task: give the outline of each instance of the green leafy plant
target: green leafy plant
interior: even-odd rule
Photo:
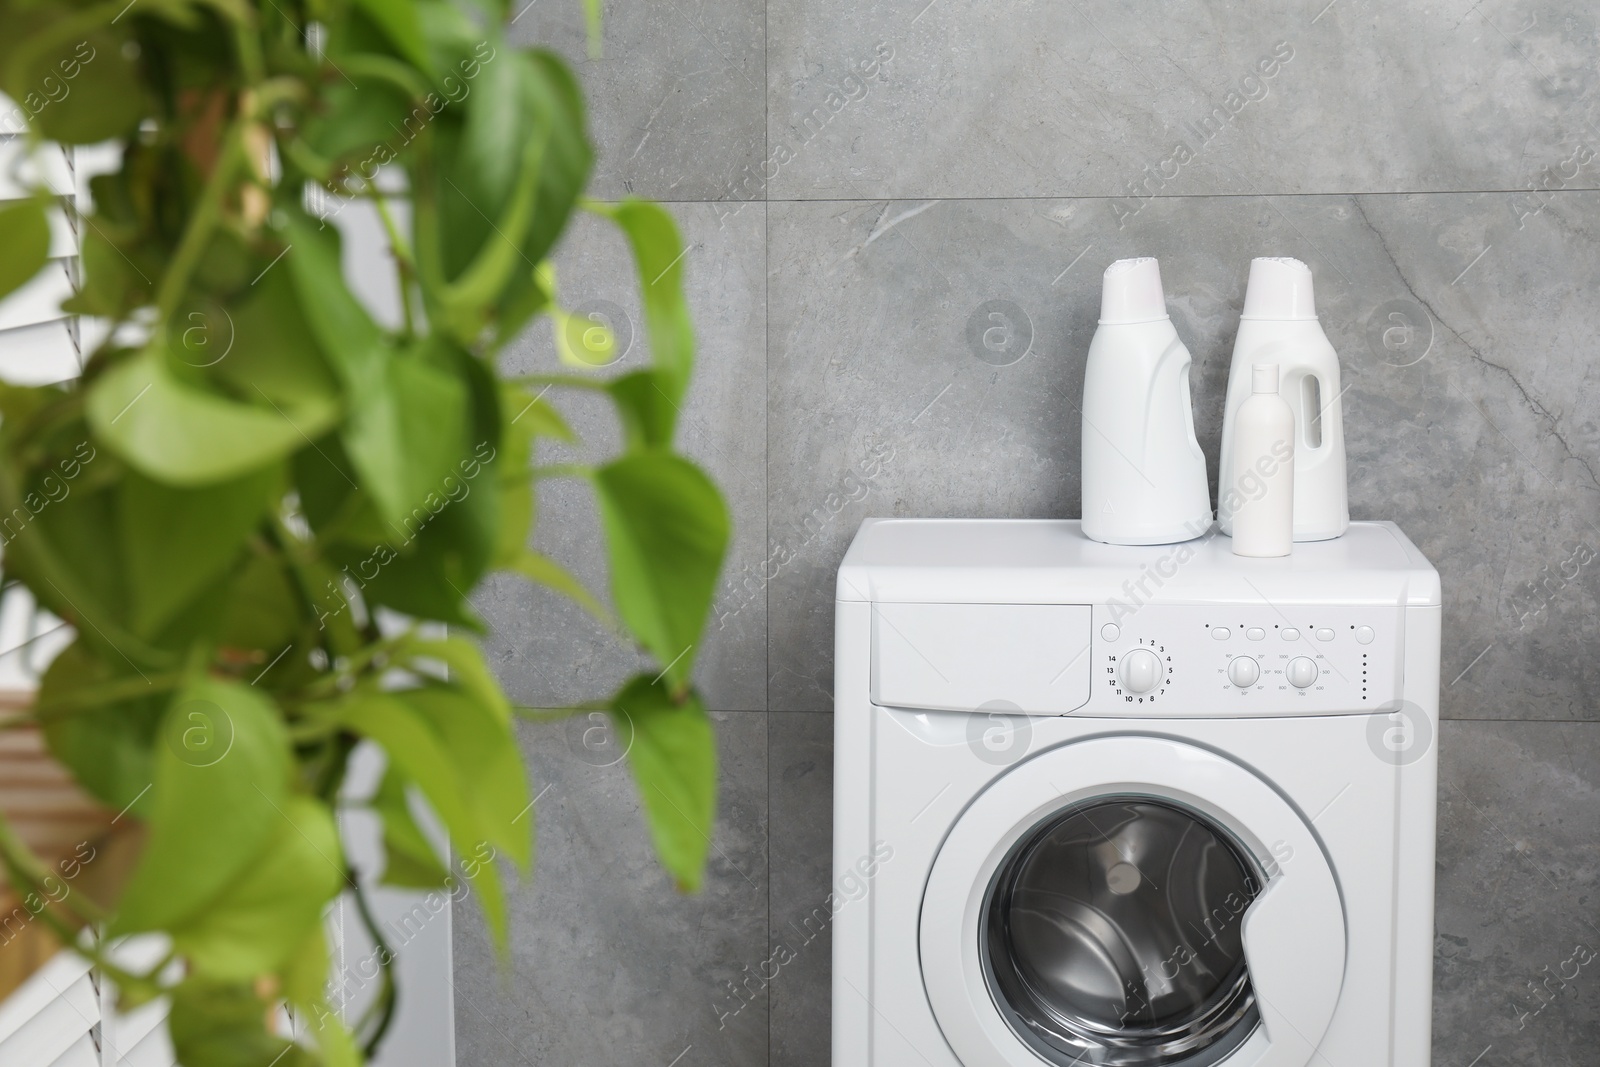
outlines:
[[[105,938],[87,945],[129,1003],[169,995],[171,1035],[184,1065],[353,1063],[377,1044],[394,1008],[391,982],[369,1017],[343,1025],[324,1003],[328,966],[321,916],[338,894],[362,894],[344,858],[335,817],[353,748],[369,740],[388,758],[381,787],[360,802],[382,817],[387,883],[437,891],[465,878],[504,945],[503,865],[527,872],[533,857],[529,791],[508,703],[472,641],[441,629],[482,630],[468,596],[490,571],[510,571],[575,598],[657,662],[602,706],[619,720],[657,854],[680,888],[698,886],[716,802],[713,731],[690,677],[730,528],[719,490],[672,446],[694,356],[677,228],[659,205],[583,201],[591,160],[579,88],[556,55],[507,42],[505,3],[438,0],[0,0],[0,85],[26,116],[34,146],[116,144],[117,169],[93,178],[72,312],[108,324],[75,383],[49,387],[0,386],[0,521],[4,576],[74,627],[76,639],[50,666],[32,709],[6,725],[35,724],[85,791],[144,830],[135,866],[114,898],[65,897],[38,912],[64,938],[93,922]],[[548,256],[577,209],[613,222],[635,259],[652,359],[646,368],[606,379],[583,369],[511,380],[495,373],[496,355],[541,313],[572,363],[610,346],[605,331],[560,310]],[[592,485],[606,537],[615,619],[560,565],[529,547],[539,481],[574,476]],[[338,231],[307,205],[369,204],[386,227],[402,321],[382,325],[346,284]],[[539,463],[540,444],[574,439],[547,392],[573,388],[609,396],[624,428],[622,453],[599,466]],[[45,268],[54,200],[43,190],[0,211],[0,296]],[[94,946],[152,931],[170,939],[168,956],[134,973]],[[47,871],[0,822],[0,846],[13,884],[37,894]],[[458,861],[438,856],[412,815],[424,803],[449,831]],[[314,1021],[299,1044],[272,1031],[268,1017],[283,1004]]]

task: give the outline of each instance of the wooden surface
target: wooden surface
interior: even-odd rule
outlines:
[[[67,771],[50,757],[40,731],[33,725],[0,729],[0,811],[13,829],[53,873],[45,896],[29,898],[10,885],[5,869],[0,866],[0,1000],[4,998],[62,947],[50,929],[35,912],[50,901],[69,901],[73,894],[85,894],[98,899],[112,880],[125,869],[134,844],[118,831],[133,830],[130,820],[122,819],[78,788]],[[24,709],[33,694],[0,693],[0,716]]]

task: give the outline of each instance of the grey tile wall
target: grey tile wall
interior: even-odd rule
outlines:
[[[1574,355],[1600,343],[1600,320],[1587,305],[1600,283],[1600,193],[1579,190],[1517,229],[1514,193],[1156,198],[1120,221],[1105,199],[769,202],[770,537],[797,557],[771,582],[770,708],[815,711],[830,707],[832,572],[860,520],[868,515],[1077,516],[1080,400],[1085,352],[1096,325],[1099,271],[1113,259],[1138,254],[1158,256],[1176,327],[1195,357],[1195,424],[1215,480],[1223,395],[1249,260],[1259,254],[1293,254],[1313,266],[1321,319],[1342,360],[1352,515],[1397,520],[1441,570],[1447,592],[1444,666],[1447,681],[1471,665],[1470,683],[1450,687],[1445,715],[1502,718],[1599,719],[1600,663],[1586,653],[1600,637],[1593,584],[1582,577],[1600,542],[1596,379],[1589,360]],[[987,319],[993,301],[1004,301],[1002,320]]]
[[[758,355],[765,347],[764,205],[753,205],[732,215],[702,203],[672,205],[687,251],[684,260],[685,285],[696,314],[698,360],[694,387],[679,417],[679,445],[716,479],[727,501],[735,525],[725,570],[730,577],[758,567],[766,545],[765,365]],[[644,662],[601,624],[567,598],[508,576],[497,576],[478,594],[478,609],[493,624],[484,647],[514,702],[533,707],[561,707],[609,694]],[[649,363],[648,347],[630,254],[619,230],[595,216],[579,217],[555,260],[560,298],[577,314],[598,314],[611,326],[621,353],[605,374],[626,373]],[[712,707],[745,710],[765,708],[766,608],[764,588],[724,585],[697,663],[697,681]],[[607,595],[604,544],[588,484],[571,479],[542,482],[533,545],[561,562],[603,598]],[[548,396],[566,414],[581,443],[574,447],[545,443],[542,462],[598,461],[615,452],[621,436],[610,401],[584,391],[558,390]],[[508,348],[500,367],[507,375],[569,372],[557,359],[549,320],[541,320]]]
[[[1295,255],[1312,265],[1324,325],[1343,362],[1352,514],[1397,520],[1440,568],[1446,589],[1435,1014],[1436,1065],[1580,1067],[1600,1044],[1600,985],[1584,954],[1599,950],[1600,789],[1600,401],[1594,352],[1600,345],[1600,14],[1571,0],[1253,4],[1176,0],[1151,8],[1100,0],[1004,5],[962,0],[860,5],[840,0],[708,0],[608,6],[604,55],[588,59],[579,3],[526,7],[516,32],[568,54],[589,93],[599,161],[594,193],[678,200],[702,362],[683,437],[729,495],[739,533],[699,678],[717,709],[724,755],[722,812],[706,895],[678,900],[652,865],[627,776],[576,760],[560,723],[528,731],[528,756],[540,783],[541,864],[534,884],[513,894],[513,967],[504,977],[470,914],[456,922],[459,1063],[553,1062],[820,1067],[828,1063],[828,928],[818,911],[830,891],[832,574],[860,519],[872,515],[1076,516],[1080,395],[1102,267],[1123,255],[1158,255],[1175,324],[1195,357],[1196,424],[1214,476],[1227,362],[1252,255]],[[481,597],[497,671],[520,704],[548,706],[602,694],[635,663],[571,605],[507,581]],[[639,321],[619,243],[588,222],[568,237],[558,261],[566,301],[606,300]],[[547,491],[535,543],[602,583],[591,504],[574,486]],[[532,330],[507,370],[554,364],[548,331]],[[579,412],[589,455],[613,443],[603,411]]]
[[[1591,723],[1447,721],[1442,729],[1435,957],[1434,1058],[1439,1066],[1477,1062],[1483,1067],[1507,1065],[1578,1065],[1593,1062],[1600,1018],[1600,913],[1595,892],[1600,873],[1600,728]]]
[[[578,68],[586,96],[597,164],[589,195],[615,199],[629,194],[663,200],[706,201],[752,198],[751,194],[735,195],[749,168],[757,166],[763,157],[765,126],[763,94],[765,10],[756,0],[661,0],[651,3],[602,3],[604,30],[599,56],[591,56],[583,1],[517,0],[511,35],[514,42],[553,48]]]
[[[767,956],[767,720],[759,714],[715,713],[720,763],[720,809],[703,889],[696,896],[679,895],[655,861],[631,777],[619,749],[582,734],[605,726],[581,718],[523,728],[522,736],[536,792],[539,835],[534,879],[508,893],[511,928],[509,952],[502,960],[488,936],[474,897],[454,912],[457,1061],[461,1065],[632,1064],[745,1064],[765,1062],[769,1029],[767,1002],[758,982],[743,983]]]
[[[1595,137],[1595,11],[1563,2],[1407,4],[1356,0],[1283,4],[1178,1],[1155,8],[1104,0],[998,7],[983,0],[927,0],[865,5],[846,0],[797,0],[768,4],[768,157],[788,142],[794,159],[780,160],[771,198],[1108,196],[1450,190],[1521,188],[1541,165],[1566,157],[1573,140]]]

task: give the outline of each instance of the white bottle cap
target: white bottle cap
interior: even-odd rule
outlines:
[[[1271,394],[1279,394],[1279,365],[1275,363],[1258,363],[1253,365],[1253,371],[1252,392],[1258,394],[1264,393]]]
[[[1104,324],[1125,324],[1160,320],[1168,317],[1157,259],[1149,257],[1117,260],[1104,271],[1100,322]]]
[[[1293,258],[1274,257],[1252,259],[1242,315],[1246,319],[1291,320],[1312,320],[1316,318],[1312,274],[1306,264]]]

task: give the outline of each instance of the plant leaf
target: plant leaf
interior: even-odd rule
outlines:
[[[308,117],[304,126],[305,143],[321,157],[333,164],[346,163],[358,173],[372,173],[372,168],[401,141],[401,134],[414,106],[408,96],[390,80],[357,71],[348,73],[323,91],[324,110]]]
[[[552,589],[567,596],[600,622],[610,628],[615,626],[615,620],[611,614],[576,577],[554,560],[531,549],[525,548],[510,560],[509,569],[529,580]]]
[[[287,796],[278,807],[274,826],[264,848],[237,877],[200,911],[171,929],[174,948],[185,955],[193,972],[224,980],[245,980],[287,964],[304,938],[318,929],[323,912],[343,884],[346,870],[332,813],[320,802],[304,796]]]
[[[213,373],[245,397],[265,397],[288,408],[308,402],[336,400],[340,386],[308,323],[287,270],[271,269],[253,287],[253,295],[232,313],[232,343],[225,357],[216,363]]]
[[[532,823],[528,818],[528,786],[517,743],[510,725],[508,708],[501,714],[461,688],[429,685],[395,694],[430,724],[456,770],[481,835],[526,871],[532,856]]]
[[[524,155],[511,149],[548,136],[548,122],[538,123],[525,107],[520,93],[519,68],[526,60],[497,33],[484,41],[493,49],[495,58],[481,65],[474,87],[464,103],[462,142],[455,172],[478,208],[492,218],[500,215],[511,198],[524,165]],[[521,233],[506,233],[504,239],[519,245]]]
[[[35,127],[43,138],[64,144],[92,144],[120,137],[134,129],[145,112],[148,98],[134,62],[123,50],[126,38],[108,29],[98,29],[68,38],[72,43],[37,56],[24,67],[10,65],[7,89],[16,101],[25,102],[34,113]],[[69,91],[54,101],[46,97],[47,80],[69,86]],[[70,79],[64,77],[69,69],[76,72]],[[15,12],[8,10],[8,23]]]
[[[117,659],[116,666],[94,656],[81,636],[52,662],[41,682],[37,706],[44,735],[54,757],[72,771],[78,783],[116,812],[133,804],[154,780],[153,749],[167,702],[164,694],[134,695],[120,700],[102,696],[112,684],[136,694],[141,679]]]
[[[467,389],[460,380],[439,368],[408,356],[388,358],[383,373],[357,397],[341,439],[361,481],[398,540],[411,536],[431,518],[427,503],[430,498],[447,499],[444,481],[460,458],[467,454],[466,435]]]
[[[336,557],[363,580],[362,594],[369,604],[381,604],[413,617],[435,619],[481,632],[483,628],[465,594],[476,585],[489,566],[499,522],[498,486],[491,469],[471,481],[456,478],[449,483],[458,493],[454,499],[443,495],[429,498],[433,503],[407,517],[397,531],[398,547],[381,546],[366,555],[341,550]]]
[[[521,166],[503,213],[467,267],[443,288],[439,296],[457,341],[468,345],[477,339],[489,317],[491,305],[508,286],[515,271],[533,267],[519,245],[533,217],[544,146],[549,131],[535,128],[522,134]]]
[[[602,41],[603,23],[602,4],[601,0],[584,0],[589,58],[597,60],[602,58]]]
[[[307,1006],[322,1003],[329,975],[330,957],[326,937],[320,923],[294,949],[281,970],[283,996],[289,1004]]]
[[[612,714],[619,734],[632,738],[626,754],[639,789],[657,856],[681,891],[692,892],[699,889],[715,820],[717,765],[714,733],[698,693],[691,692],[680,702],[676,702],[661,681],[640,674],[614,698]]]
[[[218,625],[217,634],[220,645],[243,650],[262,650],[269,655],[276,655],[289,641],[302,620],[300,595],[292,583],[291,573],[281,559],[262,555],[252,555],[233,579],[228,596],[228,605]]]
[[[282,993],[287,1003],[298,1009],[301,1035],[313,1032],[322,1055],[321,1067],[361,1067],[361,1059],[349,1030],[327,1003],[326,992],[329,981],[330,958],[324,931],[319,927],[312,930],[281,971]]]
[[[494,461],[499,484],[499,521],[490,565],[497,569],[512,568],[525,548],[536,515],[531,468],[536,437],[544,436],[571,443],[577,438],[552,405],[516,386],[503,384],[499,386],[502,431],[500,449]]]
[[[426,73],[432,71],[432,60],[425,43],[415,4],[409,0],[354,0],[381,29],[405,57]]]
[[[152,299],[153,287],[148,276],[134,260],[150,258],[147,254],[142,255],[136,239],[126,228],[110,222],[103,215],[81,234],[79,257],[81,281],[76,294],[63,302],[62,311],[113,318],[122,316]],[[106,176],[98,176],[90,184],[100,187],[95,195],[104,197]]]
[[[680,404],[692,370],[694,341],[688,305],[683,292],[683,265],[687,253],[672,216],[659,204],[630,198],[615,204],[592,204],[593,211],[613,221],[626,235],[633,252],[638,274],[653,363],[659,374],[659,384],[674,407]]]
[[[0,258],[0,299],[10,294],[35,276],[47,261],[51,237],[44,204],[36,198],[14,202],[0,209],[0,249],[6,250]]]
[[[324,227],[300,212],[290,212],[283,229],[288,245],[283,255],[308,326],[350,396],[359,399],[381,379],[390,352],[379,328],[346,285],[342,268],[339,235],[332,227]]]
[[[381,884],[405,888],[434,889],[446,885],[448,874],[430,842],[415,820],[409,806],[405,778],[392,765],[387,768],[378,788],[369,804],[382,820],[386,862]]]
[[[523,90],[529,106],[536,114],[548,116],[549,136],[541,166],[539,196],[532,223],[523,244],[523,254],[530,263],[542,263],[567,224],[577,198],[587,183],[594,156],[587,140],[583,96],[569,67],[555,52],[537,48],[525,53],[533,61],[523,65]]]
[[[149,477],[178,486],[197,486],[218,482],[259,469],[299,448],[333,422],[339,411],[331,402],[311,400],[292,410],[240,403],[179,382],[167,368],[161,351],[148,349],[108,370],[89,387],[86,405],[89,422],[97,437]]]
[[[448,669],[450,682],[467,693],[498,722],[509,730],[512,720],[510,705],[477,645],[461,638],[448,637],[440,639],[413,638],[403,642],[394,650],[393,658],[414,668],[427,666],[416,661],[434,660]]]
[[[631,451],[668,448],[671,444],[680,410],[661,383],[663,375],[657,369],[636,371],[610,380],[606,387],[615,404],[623,428],[626,447]]]
[[[282,465],[275,465],[232,480],[195,489],[169,487],[130,471],[121,486],[119,523],[129,586],[130,624],[138,633],[152,634],[237,557],[245,540],[281,495],[283,480]]]
[[[493,832],[481,824],[479,804],[471,784],[463,780],[457,761],[429,715],[399,694],[364,692],[321,710],[353,731],[372,740],[385,750],[391,766],[415,784],[438,815],[458,849],[474,849]],[[500,946],[507,944],[507,924],[499,873],[492,861],[472,866],[466,873],[481,894],[487,923]]]
[[[220,984],[198,976],[182,981],[172,993],[168,1029],[178,1062],[188,1067],[320,1067],[305,1049],[286,1039],[267,1032],[266,1021],[274,1006],[259,998],[248,984]]]
[[[22,496],[22,513],[33,513],[33,521],[17,531],[0,525],[0,533],[11,535],[4,550],[18,573],[27,573],[30,557],[51,555],[69,574],[71,581],[90,596],[87,603],[80,599],[81,593],[62,582],[61,599],[69,599],[104,629],[108,613],[113,623],[120,624],[126,613],[128,585],[119,539],[116,490],[81,476],[71,482],[52,486],[42,480]],[[41,601],[52,607],[56,590],[46,586]],[[86,627],[84,636],[92,642],[105,643],[92,627]],[[115,463],[96,452],[91,463]],[[5,518],[12,520],[20,517],[15,510]],[[115,650],[108,648],[104,651],[115,657]],[[54,495],[43,491],[55,487]],[[115,635],[108,639],[119,644]]]
[[[211,902],[257,855],[282,822],[291,758],[288,740],[275,708],[259,691],[238,683],[202,676],[180,691],[163,717],[160,738],[156,741],[154,780],[142,811],[149,830],[149,840],[121,900],[110,936],[170,927],[183,921]]]
[[[625,456],[595,471],[594,480],[611,563],[612,600],[622,620],[664,667],[663,674],[675,689],[685,687],[692,673],[694,650],[704,626],[729,535],[729,517],[720,493],[707,477],[689,461],[669,453],[643,452]]]

